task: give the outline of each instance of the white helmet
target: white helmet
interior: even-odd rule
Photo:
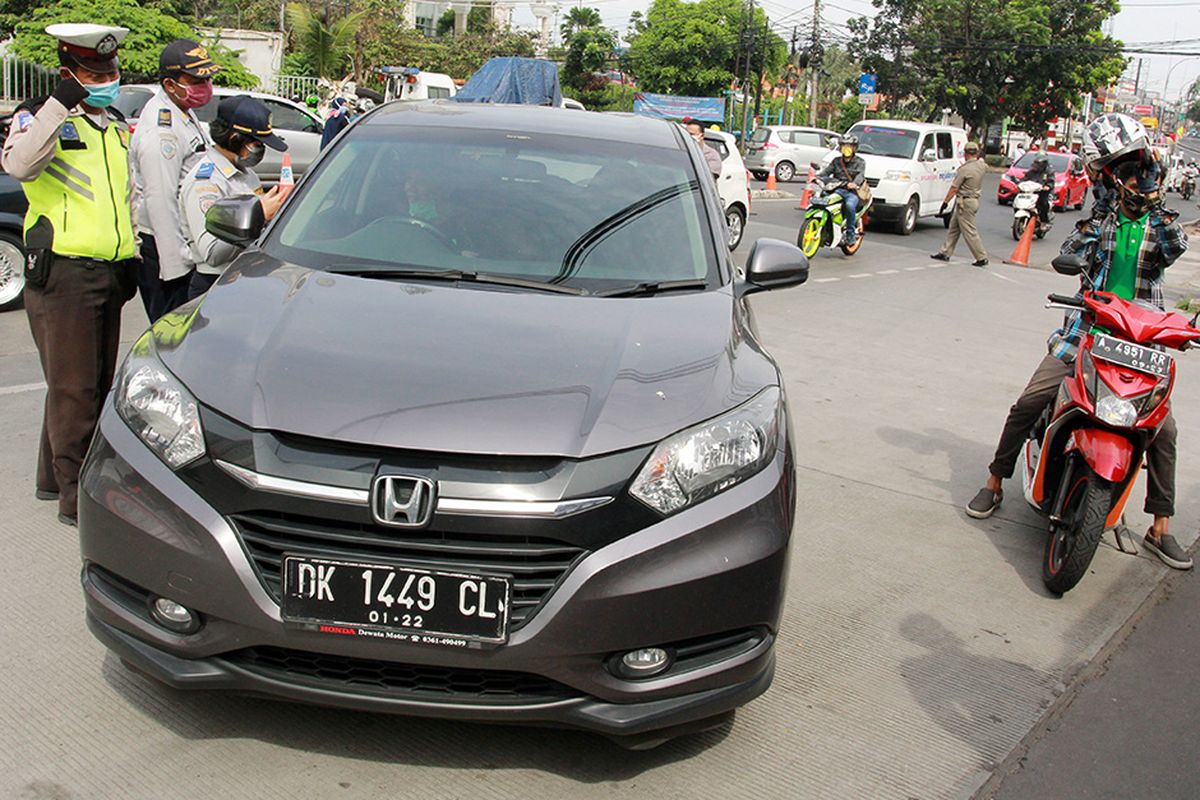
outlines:
[[[1088,158],[1089,166],[1096,170],[1100,170],[1133,153],[1150,155],[1149,137],[1145,128],[1139,121],[1127,115],[1118,113],[1108,113],[1098,117],[1087,126],[1084,136],[1084,151]]]

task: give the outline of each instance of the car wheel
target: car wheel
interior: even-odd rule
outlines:
[[[914,196],[909,201],[900,217],[896,223],[896,232],[904,236],[912,235],[916,227],[919,214],[919,201],[918,197]]]
[[[752,174],[755,180],[761,181],[765,180],[767,176],[767,172],[757,171],[753,171]]]
[[[745,217],[745,212],[738,207],[734,206],[729,208],[726,213],[726,217],[728,233],[727,244],[731,251],[737,248],[744,235]]]
[[[784,161],[775,166],[775,174],[778,181],[783,182],[790,182],[794,176],[795,172],[794,166],[789,162]]]
[[[21,305],[25,283],[24,270],[25,261],[24,252],[19,239],[8,233],[0,233],[0,312],[16,308]]]

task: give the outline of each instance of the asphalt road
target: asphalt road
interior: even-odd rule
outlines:
[[[1013,493],[996,515],[983,524],[966,518],[961,507],[977,490],[1005,412],[1037,362],[1056,316],[1041,304],[1067,280],[1050,272],[1004,266],[973,269],[964,255],[948,265],[929,261],[942,229],[926,224],[912,238],[875,233],[855,258],[824,251],[814,261],[809,284],[753,298],[762,341],[782,366],[797,440],[798,521],[774,686],[721,730],[673,741],[651,752],[626,753],[589,734],[423,720],[305,707],[258,699],[171,691],[128,671],[88,634],[83,624],[76,534],[55,521],[52,506],[34,501],[32,475],[44,389],[23,312],[0,313],[0,535],[6,563],[0,604],[0,797],[76,800],[83,798],[374,798],[386,795],[428,798],[870,798],[953,800],[971,796],[1027,737],[1164,578],[1165,568],[1147,556],[1127,557],[1105,543],[1082,585],[1061,600],[1047,595],[1039,578],[1045,523]],[[1200,457],[1186,434],[1181,439],[1176,534],[1189,546],[1200,523]],[[758,235],[795,237],[794,202],[758,202],[740,257]],[[1176,392],[1183,398],[1200,390],[1200,368],[1183,357]],[[1200,429],[1200,406],[1180,402],[1175,412],[1182,431]],[[124,337],[127,345],[146,324],[137,302],[126,307]],[[1200,260],[1172,271],[1181,281],[1200,272]],[[1047,261],[1057,245],[1042,241],[1034,254]],[[1132,527],[1145,525],[1143,514],[1130,513]]]

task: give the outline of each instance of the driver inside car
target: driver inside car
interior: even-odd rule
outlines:
[[[1118,201],[1103,219],[1082,221],[1060,249],[1062,253],[1084,256],[1092,267],[1080,277],[1082,290],[1104,290],[1127,300],[1142,300],[1163,311],[1162,279],[1164,270],[1187,250],[1187,238],[1178,221],[1178,214],[1162,208],[1157,181],[1142,170],[1136,153],[1112,170]],[[1003,499],[1002,480],[1013,476],[1021,446],[1035,423],[1055,397],[1064,378],[1074,373],[1074,362],[1084,335],[1080,311],[1070,313],[1048,340],[1048,351],[1009,412],[984,486],[966,506],[967,515],[977,519],[990,518]],[[1153,516],[1153,524],[1143,537],[1143,545],[1167,565],[1177,569],[1190,569],[1193,561],[1169,533],[1169,519],[1174,513],[1177,427],[1169,412],[1161,430],[1146,451],[1147,491],[1144,512]],[[1105,160],[1105,147],[1100,147],[1094,169],[1112,165]],[[1128,156],[1129,148],[1119,150],[1119,156]]]

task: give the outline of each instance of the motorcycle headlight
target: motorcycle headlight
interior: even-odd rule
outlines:
[[[673,435],[659,443],[633,481],[630,492],[635,498],[664,515],[672,513],[716,494],[757,473],[769,463],[777,448],[783,414],[782,395],[779,387],[769,387],[742,405],[718,418]]]
[[[154,354],[148,333],[132,349],[123,366],[115,394],[115,406],[118,414],[141,440],[170,467],[176,470],[200,458],[205,452],[205,443],[196,401],[180,381],[171,374]]]

